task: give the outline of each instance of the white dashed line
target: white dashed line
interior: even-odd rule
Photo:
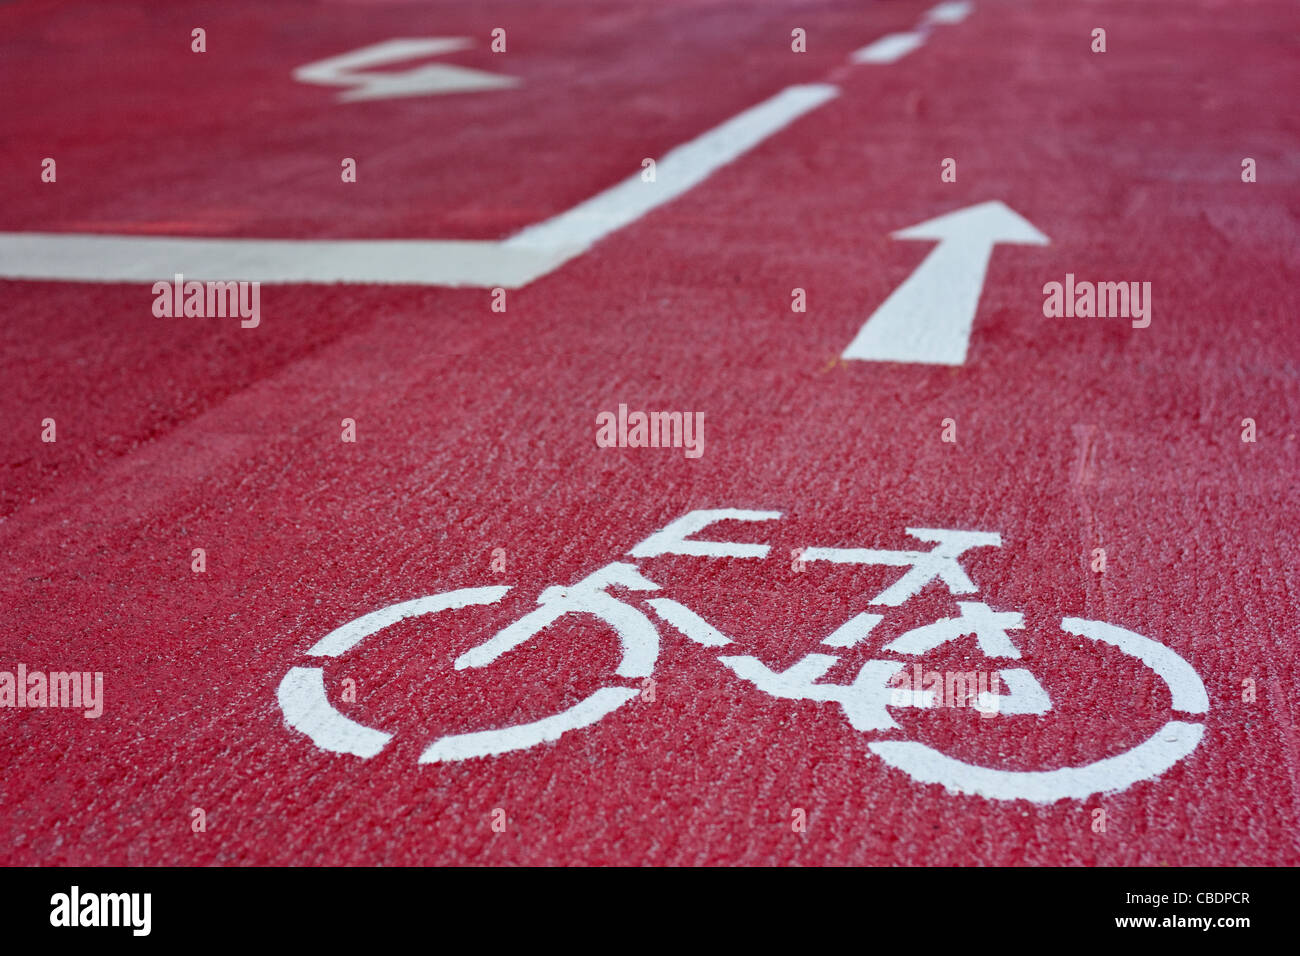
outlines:
[[[852,54],[851,61],[855,63],[880,64],[887,64],[895,62],[921,46],[926,38],[923,34],[915,32],[888,34]]]
[[[955,2],[949,2],[941,3],[929,10],[923,18],[925,22],[936,24],[955,24],[964,20],[972,12],[972,4],[963,0],[955,0]]]

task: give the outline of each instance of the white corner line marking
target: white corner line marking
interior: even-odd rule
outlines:
[[[567,211],[504,240],[284,240],[33,233],[0,233],[0,278],[94,282],[152,282],[181,273],[193,279],[235,279],[273,283],[390,283],[410,285],[521,288],[584,252],[599,240],[688,191],[789,124],[840,94],[832,84],[793,85],[667,153],[657,164],[656,183],[642,182],[640,172]]]

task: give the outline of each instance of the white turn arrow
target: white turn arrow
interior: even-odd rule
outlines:
[[[938,240],[939,244],[870,317],[841,356],[848,359],[951,365],[961,365],[965,362],[971,330],[993,246],[1000,242],[1047,246],[1049,239],[1001,201],[989,201],[946,214],[892,234],[893,239]]]
[[[349,102],[399,97],[461,93],[499,89],[519,85],[516,78],[453,65],[433,64],[405,71],[382,70],[394,63],[420,58],[438,56],[471,48],[473,41],[467,37],[395,38],[294,69],[293,75],[299,82],[349,88],[337,96],[340,101]]]

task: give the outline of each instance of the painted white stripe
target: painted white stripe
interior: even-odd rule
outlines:
[[[752,683],[761,690],[777,698],[840,700],[845,696],[847,688],[839,685],[820,685],[816,683],[841,659],[836,655],[809,653],[783,671],[774,671],[756,657],[748,655],[722,656],[717,659],[742,679]],[[883,662],[894,671],[899,670],[902,665],[892,662]]]
[[[666,554],[714,557],[764,558],[770,550],[769,545],[693,540],[690,536],[717,522],[726,521],[766,521],[779,519],[782,512],[726,508],[694,510],[671,522],[663,529],[651,535],[627,552],[635,558],[652,558]]]
[[[486,587],[461,589],[399,603],[371,612],[343,625],[321,638],[307,653],[313,656],[337,656],[349,650],[366,637],[405,618],[474,605],[494,604],[509,591],[509,586],[490,586]]]
[[[614,628],[619,635],[623,657],[616,674],[623,677],[647,677],[651,673],[659,652],[658,631],[649,618],[636,608],[610,595],[603,589],[614,584],[638,591],[658,590],[659,586],[642,576],[633,564],[616,562],[599,569],[570,587],[550,587],[540,596],[540,606],[500,631],[489,640],[458,657],[454,663],[456,669],[484,667],[547,628],[554,621],[567,614],[595,616]]]
[[[270,283],[388,283],[425,285],[517,288],[556,268],[564,260],[556,254],[527,249],[504,250],[501,243],[489,241],[423,240],[301,240],[215,239],[68,234],[0,233],[0,278],[103,282],[154,282],[178,271],[193,280],[240,280]]]
[[[973,4],[964,0],[954,0],[954,2],[947,2],[941,3],[930,9],[922,19],[926,22],[936,24],[955,24],[964,20],[972,11]]]
[[[179,272],[193,279],[258,281],[268,283],[391,283],[416,285],[519,288],[559,267],[605,236],[679,196],[796,119],[839,94],[834,85],[792,86],[666,154],[657,166],[657,182],[642,183],[639,173],[557,217],[527,228],[506,241],[418,240],[286,240],[189,238],[32,233],[0,233],[0,278],[102,282],[141,282],[167,279]]]
[[[643,182],[639,173],[552,219],[527,228],[503,244],[510,249],[564,250],[572,256],[590,247],[594,242],[638,219],[656,207],[675,199],[791,122],[838,95],[838,87],[826,84],[791,86],[771,98],[739,114],[700,137],[667,153],[656,165],[656,182]]]
[[[922,45],[925,38],[923,34],[912,32],[889,34],[858,50],[850,56],[853,63],[883,64],[894,63]]]
[[[1083,799],[1097,793],[1121,791],[1139,781],[1154,779],[1195,750],[1203,735],[1204,725],[1170,721],[1152,737],[1125,753],[1080,767],[1043,771],[1007,771],[968,765],[920,743],[904,741],[887,741],[868,744],[869,748],[888,764],[907,773],[920,782],[939,784],[959,792],[1001,800],[1023,799],[1040,804],[1049,804],[1062,799]]]
[[[909,566],[917,564],[925,558],[928,552],[908,551],[894,551],[859,548],[817,547],[809,547],[802,550],[801,559],[807,562],[824,561],[839,563],[867,564],[893,566]]]
[[[1208,696],[1201,678],[1187,661],[1170,648],[1156,641],[1131,631],[1104,622],[1068,617],[1062,619],[1061,630],[1115,646],[1124,652],[1139,659],[1162,678],[1170,689],[1172,708],[1186,713],[1203,714],[1209,710]]]
[[[544,742],[556,740],[567,731],[593,724],[639,693],[635,689],[606,687],[594,693],[569,709],[532,723],[493,730],[442,737],[428,746],[419,759],[420,763],[461,760],[528,748]]]
[[[650,620],[637,609],[601,591],[574,591],[567,597],[548,601],[500,631],[489,640],[456,658],[454,665],[457,670],[484,667],[547,628],[551,623],[568,614],[595,616],[614,628],[619,637],[623,656],[616,673],[622,677],[646,677],[650,675],[659,653],[658,631]]]
[[[330,704],[324,687],[323,672],[318,668],[294,667],[286,674],[278,688],[277,695],[281,709],[289,726],[308,736],[316,746],[324,750],[367,758],[377,755],[393,736],[353,721],[340,713]]]
[[[652,599],[647,602],[659,617],[674,627],[690,640],[707,647],[716,647],[726,645],[733,642],[691,610],[678,602],[668,599]]]
[[[1044,715],[1052,710],[1051,699],[1031,672],[1025,669],[1004,669],[999,672],[1001,681],[1008,687],[1010,694],[993,694],[986,692],[979,692],[976,703],[977,710],[1005,715]]]
[[[883,620],[883,616],[864,612],[851,618],[823,640],[823,644],[834,647],[852,647],[865,638],[875,626]]]

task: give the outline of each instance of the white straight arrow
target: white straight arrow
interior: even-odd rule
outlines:
[[[893,239],[939,240],[939,244],[870,317],[841,356],[850,359],[950,365],[961,365],[965,362],[971,330],[993,246],[999,242],[1047,246],[1049,239],[1001,201],[989,201],[946,214],[892,234]]]

